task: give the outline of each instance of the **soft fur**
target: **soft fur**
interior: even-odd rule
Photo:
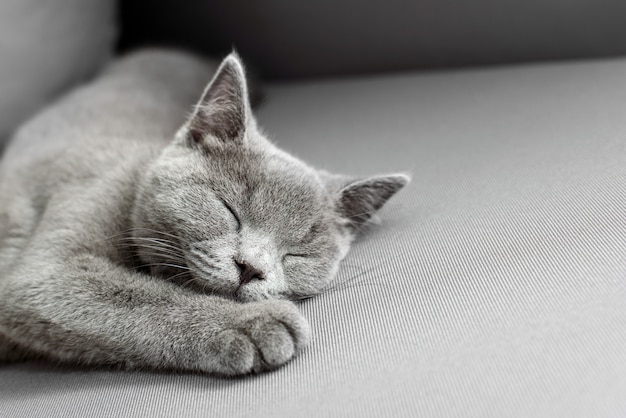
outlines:
[[[401,174],[356,180],[316,170],[272,145],[259,130],[251,112],[243,67],[234,53],[225,59],[187,119],[183,119],[206,76],[216,67],[178,52],[143,52],[116,63],[97,83],[73,93],[22,128],[12,143],[0,168],[0,362],[34,355],[73,363],[127,367],[190,370],[233,375],[263,370],[284,364],[309,341],[309,326],[291,301],[309,297],[323,291],[333,278],[358,229],[409,179]]]

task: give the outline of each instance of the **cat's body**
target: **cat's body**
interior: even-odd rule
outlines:
[[[405,176],[389,176],[354,182],[317,171],[276,148],[261,135],[250,112],[242,67],[234,55],[225,60],[189,120],[185,119],[216,66],[177,52],[146,52],[118,62],[94,84],[73,93],[23,127],[5,153],[0,170],[0,362],[31,355],[83,364],[204,371],[233,375],[275,367],[288,361],[309,339],[309,326],[290,300],[319,293],[332,278],[358,227],[406,182]]]

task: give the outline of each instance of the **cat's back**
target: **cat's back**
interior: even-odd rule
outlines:
[[[215,63],[204,61],[185,53],[165,50],[143,50],[114,61],[95,81],[70,93],[28,122],[18,131],[9,145],[2,160],[3,176],[9,171],[51,160],[53,164],[48,169],[61,169],[66,165],[74,166],[84,162],[87,168],[97,168],[99,164],[107,164],[161,148],[172,138],[177,128],[181,125],[216,68]],[[77,157],[76,161],[67,160]]]

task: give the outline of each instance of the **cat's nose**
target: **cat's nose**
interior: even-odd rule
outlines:
[[[255,280],[265,280],[262,272],[247,262],[245,261],[239,261],[235,260],[235,262],[238,267],[240,271],[240,284],[243,285]]]

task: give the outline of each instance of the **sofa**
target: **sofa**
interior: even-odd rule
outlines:
[[[0,5],[0,133],[6,141],[19,124],[69,90],[92,79],[117,54],[152,45],[181,48],[216,57],[235,47],[261,82],[262,100],[257,110],[259,122],[279,145],[321,168],[359,175],[402,171],[412,173],[412,183],[382,208],[379,223],[368,226],[343,263],[334,286],[322,295],[298,304],[314,332],[311,344],[287,365],[272,372],[233,379],[196,374],[90,369],[35,362],[0,365],[0,416],[13,417],[327,417],[626,417],[626,53],[626,5],[618,0],[542,0],[494,2],[372,0],[336,2],[221,1],[69,0],[4,0]]]

